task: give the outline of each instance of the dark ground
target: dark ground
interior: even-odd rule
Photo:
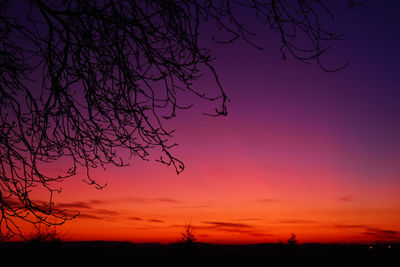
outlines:
[[[127,242],[64,242],[42,243],[6,243],[0,244],[0,266],[26,266],[38,263],[42,266],[305,266],[309,267],[318,266],[336,267],[345,266],[391,266],[400,267],[400,244],[391,244],[390,249],[387,244],[373,245],[372,249],[367,245],[334,245],[312,244],[293,245],[273,244],[241,245],[216,245],[199,243],[191,246],[185,246],[178,244],[161,245],[157,244],[135,244]]]

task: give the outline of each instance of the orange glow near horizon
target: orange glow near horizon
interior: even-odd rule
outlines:
[[[225,243],[247,243],[286,242],[292,232],[296,235],[299,243],[315,242],[332,243],[353,243],[400,242],[400,182],[387,171],[396,166],[394,162],[384,166],[388,176],[371,179],[366,159],[352,159],[352,153],[341,139],[322,129],[315,128],[309,136],[301,125],[282,126],[271,123],[268,129],[259,128],[244,132],[232,122],[241,121],[232,114],[230,118],[215,119],[198,117],[197,121],[185,121],[184,128],[176,138],[182,140],[176,154],[186,163],[186,168],[182,175],[176,175],[173,169],[156,163],[133,160],[131,166],[121,168],[111,167],[106,170],[97,169],[92,173],[99,183],[109,183],[106,187],[99,191],[81,181],[85,174],[79,174],[60,184],[63,193],[55,195],[55,203],[71,212],[79,212],[80,216],[56,228],[66,240],[106,240],[139,242],[157,242],[164,243],[177,242],[186,224],[192,223],[198,242]],[[37,192],[34,197],[45,200],[45,192]],[[52,171],[56,173],[64,168],[60,163]],[[348,162],[355,162],[355,167],[349,166]],[[359,170],[357,164],[366,165]],[[213,130],[203,132],[199,128]]]
[[[192,223],[198,242],[223,243],[247,243],[286,242],[292,232],[297,235],[298,242],[349,243],[394,242],[399,241],[400,200],[398,183],[369,185],[366,181],[348,178],[353,172],[335,168],[327,164],[314,167],[307,166],[307,158],[289,160],[279,163],[277,158],[271,163],[263,163],[249,156],[244,147],[233,148],[230,140],[224,140],[218,145],[210,148],[202,155],[201,148],[203,144],[198,143],[198,155],[183,153],[181,157],[189,163],[183,175],[176,175],[173,170],[162,165],[136,161],[130,167],[120,168],[111,168],[106,171],[96,170],[95,174],[99,182],[108,182],[108,186],[99,191],[83,183],[78,175],[64,182],[62,194],[56,196],[56,202],[61,208],[80,213],[77,218],[57,228],[65,240],[75,241],[82,240],[103,240],[170,243],[178,241],[186,223]],[[341,151],[339,146],[330,143],[325,147],[318,146],[319,150],[329,151],[330,163],[343,156],[347,151]],[[231,158],[218,157],[226,152]],[[199,133],[204,138],[209,138],[205,134]],[[208,153],[214,157],[205,157]],[[224,148],[223,142],[228,142]],[[237,138],[243,138],[242,134]]]

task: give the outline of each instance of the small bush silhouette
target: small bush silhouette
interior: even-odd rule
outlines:
[[[180,243],[184,245],[189,246],[193,244],[196,240],[192,225],[189,223],[185,225],[185,229],[180,240]]]
[[[296,245],[297,243],[296,235],[292,233],[290,238],[288,240],[288,244],[291,245]]]
[[[36,228],[36,232],[33,233],[26,241],[31,244],[35,244],[56,243],[60,243],[62,242],[62,238],[61,234],[57,231],[55,227],[50,227],[46,226],[42,227],[43,226],[37,226]]]

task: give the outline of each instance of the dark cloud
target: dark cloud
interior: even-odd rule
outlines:
[[[339,200],[345,202],[349,202],[354,201],[354,199],[352,195],[348,195],[340,197],[339,196]]]
[[[101,209],[97,209],[93,211],[93,213],[98,214],[109,216],[116,216],[120,215],[120,212],[114,211],[116,210]]]
[[[154,199],[149,198],[131,197],[127,197],[125,198],[111,199],[105,200],[101,200],[95,199],[87,201],[81,201],[62,203],[57,203],[56,207],[59,209],[71,209],[79,211],[82,210],[88,211],[89,210],[94,213],[98,213],[104,215],[115,216],[119,214],[118,212],[112,210],[100,209],[94,208],[98,205],[107,204],[114,204],[117,202],[131,202],[144,204],[161,203],[175,203],[173,204],[181,203],[181,201],[175,199],[163,197],[159,198],[152,198]]]
[[[362,233],[365,235],[366,235],[374,237],[378,239],[389,239],[398,238],[400,237],[400,233],[399,231],[383,229],[372,227],[367,227],[365,232]]]
[[[62,208],[85,209],[92,209],[94,205],[110,204],[114,204],[118,202],[126,202],[143,204],[164,203],[171,203],[175,204],[182,203],[182,201],[175,199],[166,197],[154,198],[129,197],[122,197],[124,198],[109,199],[103,200],[95,199],[87,201],[80,201],[65,203],[59,203],[58,202],[57,207]]]
[[[66,214],[70,213],[74,215],[78,214],[79,214],[77,218],[80,219],[93,219],[100,220],[109,219],[112,217],[120,215],[120,212],[114,210],[104,209],[96,209],[88,205],[87,203],[83,202],[76,202],[72,203],[64,203],[57,205],[57,209],[64,208],[68,209],[62,212]],[[71,208],[75,208],[75,210],[76,214],[73,214],[74,210],[67,210]]]
[[[18,201],[13,199],[7,198],[3,198],[1,203],[0,204],[10,207],[15,208],[23,208],[22,204]]]
[[[12,197],[11,198],[7,197],[3,197],[1,200],[0,205],[4,205],[5,207],[9,207],[9,208],[26,210],[31,208],[27,208],[23,203],[22,204],[19,200]],[[50,203],[45,201],[37,200],[29,200],[32,201],[32,210],[36,208],[34,208],[35,205],[37,209],[48,210],[50,206]],[[59,212],[60,212],[60,210],[51,205],[51,207],[54,211]]]
[[[235,219],[232,219],[232,221],[264,221],[264,219],[258,218],[239,218]]]
[[[142,218],[131,216],[133,217],[128,217],[127,219],[129,220],[140,221],[144,220]]]
[[[312,220],[296,219],[280,219],[276,221],[276,223],[285,224],[309,224],[318,223],[318,221]]]
[[[110,217],[117,216],[121,213],[111,209],[98,209],[94,207],[97,206],[95,205],[104,203],[104,201],[100,200],[91,200],[85,202],[81,201],[65,203],[59,203],[55,206],[59,209],[71,209],[75,210],[81,214],[77,217],[79,218],[92,219],[107,219]]]
[[[216,227],[231,228],[252,228],[252,226],[247,224],[239,223],[226,222],[212,221],[207,221],[202,223],[210,225],[212,225]]]
[[[163,203],[182,203],[182,201],[176,199],[164,197],[156,198],[150,198],[132,197],[123,197],[125,198],[120,198],[115,201],[121,202],[119,201],[126,202],[130,202],[135,203],[146,204]]]
[[[151,219],[147,221],[157,223],[163,223],[164,221],[156,219]]]
[[[258,230],[255,226],[247,224],[241,223],[224,222],[216,221],[205,221],[204,224],[208,224],[205,226],[194,226],[194,229],[212,230],[219,231],[229,232],[235,234],[241,234],[255,236],[259,237],[264,236],[272,236],[272,234],[266,233],[263,232]]]
[[[88,202],[83,202],[79,201],[77,202],[65,203],[61,203],[57,204],[57,207],[60,208],[65,208],[82,209],[92,209],[92,208]]]
[[[257,237],[267,237],[274,236],[274,234],[266,233],[255,231],[242,231],[243,234],[245,234]]]
[[[93,210],[82,212],[79,214],[78,218],[81,219],[88,219],[103,220],[107,220],[111,219],[111,218],[119,215],[120,213],[116,211],[112,210],[98,209],[100,210]]]
[[[341,229],[347,229],[351,230],[352,229],[362,231],[362,234],[365,235],[373,237],[377,239],[383,240],[388,239],[400,238],[400,232],[395,230],[385,229],[383,229],[366,225],[360,224],[337,224],[333,226]]]
[[[107,201],[94,199],[94,200],[85,201],[81,201],[62,203],[58,203],[56,204],[57,208],[62,209],[83,209],[87,210],[94,209],[94,206],[101,204],[105,204],[109,203]]]

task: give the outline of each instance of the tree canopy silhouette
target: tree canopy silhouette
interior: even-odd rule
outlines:
[[[127,164],[122,151],[128,151],[130,156],[148,160],[150,155],[156,155],[159,162],[173,166],[178,174],[183,171],[185,164],[170,151],[176,144],[171,141],[173,131],[167,129],[164,122],[176,116],[177,110],[191,108],[182,99],[185,93],[218,104],[212,116],[226,115],[228,98],[221,84],[217,73],[212,64],[214,58],[210,48],[200,47],[199,32],[203,24],[212,25],[221,33],[210,37],[218,44],[228,44],[240,38],[255,47],[261,48],[251,40],[252,32],[241,19],[239,10],[247,9],[265,21],[265,27],[277,33],[281,42],[281,52],[283,56],[290,55],[301,61],[308,62],[315,61],[324,71],[332,71],[320,63],[321,56],[328,52],[331,42],[342,39],[342,35],[331,32],[321,26],[322,17],[334,16],[324,1],[307,0],[295,1],[273,0],[256,0],[238,1],[234,0],[140,1],[119,0],[89,1],[67,0],[55,1],[45,0],[14,1],[0,0],[0,218],[0,236],[1,240],[22,234],[17,221],[27,221],[32,223],[61,224],[76,215],[57,208],[53,200],[54,193],[61,190],[56,184],[76,174],[79,167],[85,170],[85,181],[99,189],[105,186],[98,183],[91,174],[91,169],[108,165],[123,166]],[[206,71],[214,77],[215,86],[213,90],[197,88],[195,83]],[[31,193],[36,187],[48,190],[49,198],[46,202],[32,200]],[[60,161],[71,164],[67,172],[54,174],[47,166]],[[356,4],[350,0],[348,4],[352,9]]]

